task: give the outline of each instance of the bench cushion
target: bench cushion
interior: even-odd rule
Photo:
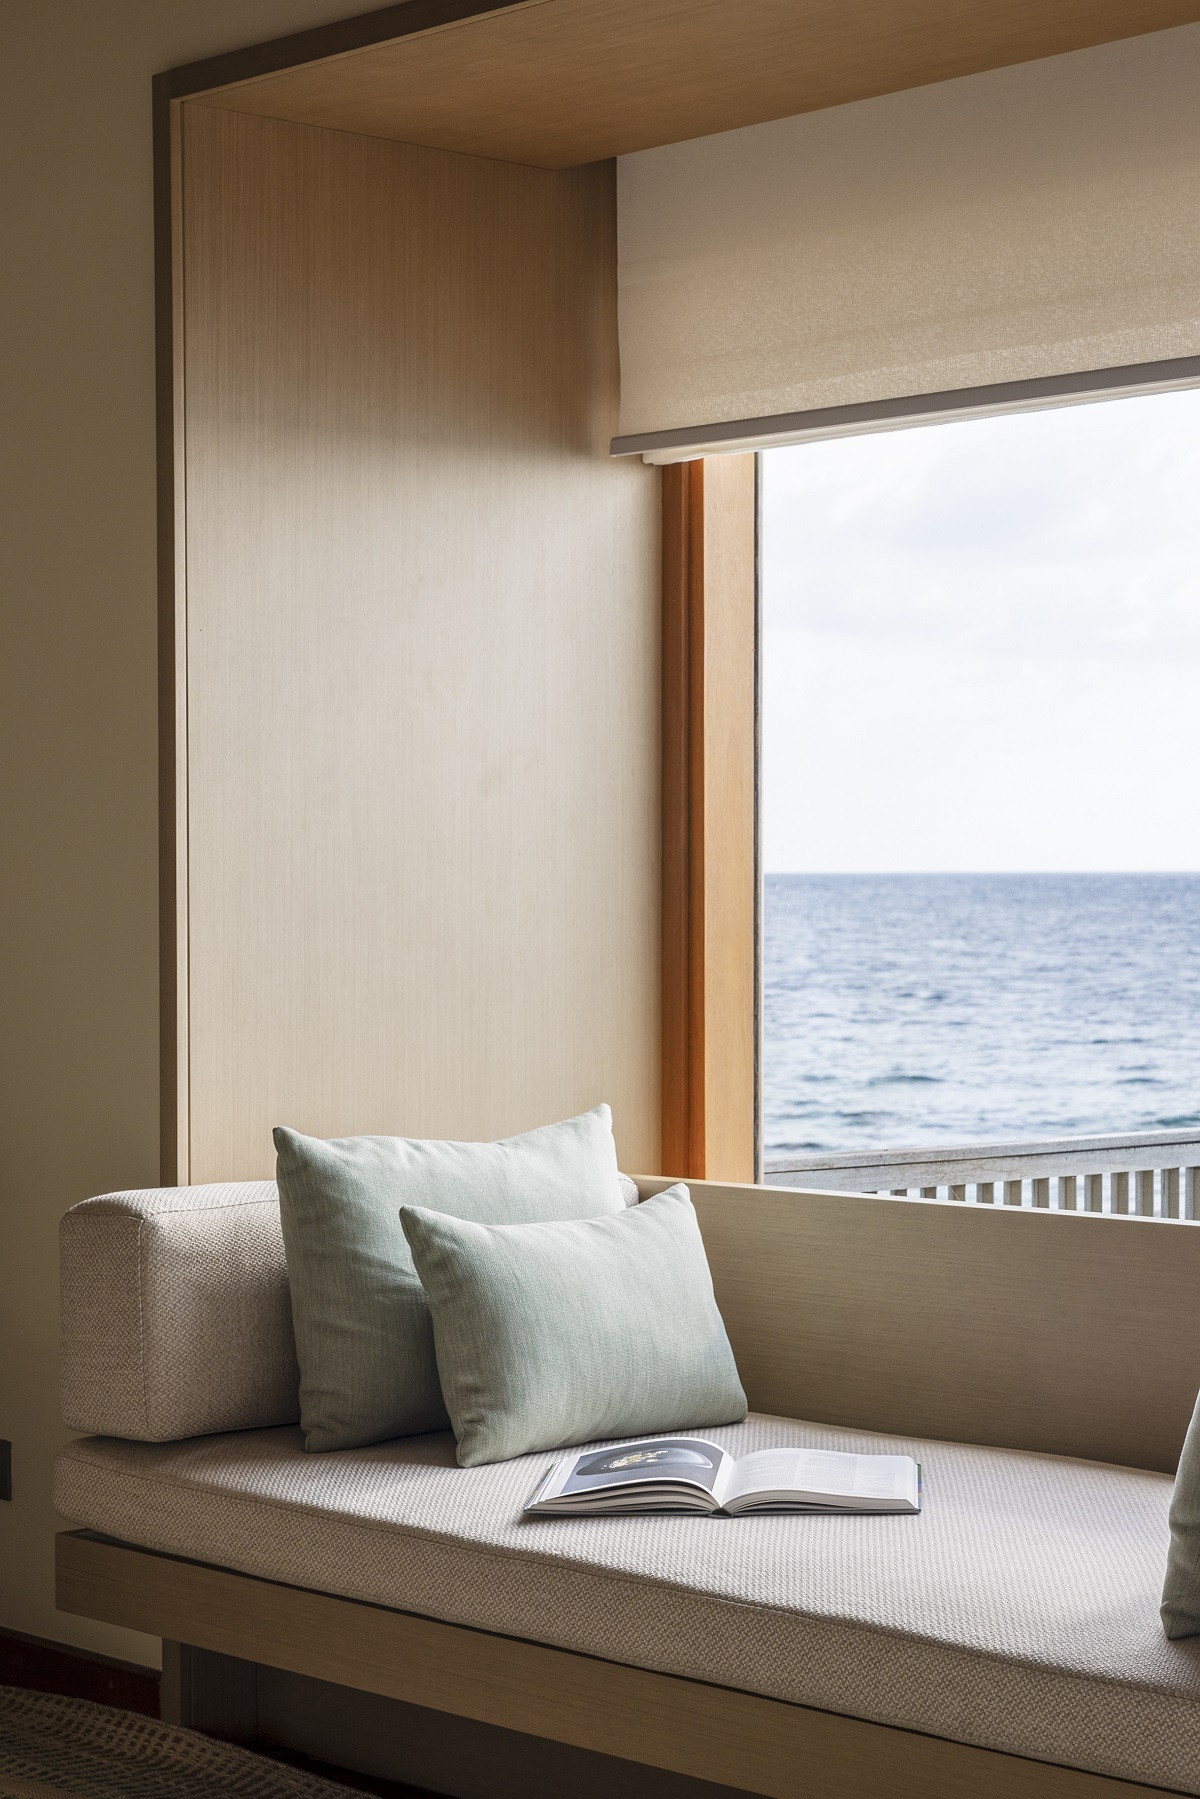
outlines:
[[[521,1522],[521,1507],[549,1459],[543,1454],[479,1468],[459,1469],[448,1433],[311,1458],[295,1428],[273,1429],[159,1447],[93,1439],[75,1442],[58,1458],[55,1503],[68,1519],[130,1542],[272,1579],[1026,1756],[1200,1794],[1200,1639],[1169,1643],[1158,1621],[1172,1481],[1161,1475],[1028,1453],[915,1441],[752,1415],[744,1424],[705,1432],[736,1455],[781,1444],[912,1454],[924,1465],[925,1509],[920,1517],[615,1518]]]

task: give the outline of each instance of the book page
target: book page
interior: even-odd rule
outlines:
[[[911,1464],[908,1458],[889,1456],[862,1456],[851,1453],[788,1448],[756,1452],[740,1459],[724,1500],[760,1492],[806,1492],[832,1499],[864,1499],[899,1500],[907,1496],[911,1481]]]
[[[723,1471],[735,1466],[721,1448],[701,1438],[657,1438],[624,1443],[568,1456],[557,1466],[549,1483],[537,1489],[537,1502],[646,1485],[681,1484],[715,1494]]]

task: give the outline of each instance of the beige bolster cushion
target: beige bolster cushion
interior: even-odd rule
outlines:
[[[299,1381],[275,1182],[221,1184],[112,1194],[86,1201],[66,1213],[61,1225],[62,1402],[65,1423],[74,1430],[152,1442],[293,1422],[299,1418]]]
[[[64,1422],[75,1431],[153,1442],[292,1423],[299,1419],[299,1379],[276,1185],[263,1181],[115,1193],[85,1201],[68,1211],[61,1222],[61,1379]],[[627,1204],[637,1203],[637,1189],[627,1176],[620,1176]]]

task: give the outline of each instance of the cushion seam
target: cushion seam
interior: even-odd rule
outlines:
[[[70,1209],[63,1217],[69,1218],[72,1211],[91,1214],[106,1210],[116,1214],[149,1217],[184,1215],[209,1211],[223,1211],[253,1206],[270,1206],[278,1203],[277,1198],[261,1194],[254,1197],[241,1198],[182,1207],[152,1207],[118,1203],[123,1196],[115,1195],[103,1195],[79,1202],[78,1206]],[[157,1190],[131,1190],[132,1197],[137,1197],[138,1193]],[[182,1192],[188,1189],[164,1189],[168,1192]]]
[[[148,1434],[151,1428],[144,1316],[144,1292],[148,1273],[143,1247],[143,1229],[145,1222],[145,1215],[138,1215],[135,1251],[138,1275],[137,1288],[138,1310],[138,1350],[143,1412],[143,1427]]]

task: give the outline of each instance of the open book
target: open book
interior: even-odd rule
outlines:
[[[599,1450],[573,1451],[547,1470],[525,1506],[526,1515],[575,1515],[671,1511],[737,1515],[761,1511],[917,1514],[921,1509],[920,1467],[909,1457],[846,1453],[791,1447],[762,1450],[734,1459],[717,1445],[698,1437],[644,1439]]]

